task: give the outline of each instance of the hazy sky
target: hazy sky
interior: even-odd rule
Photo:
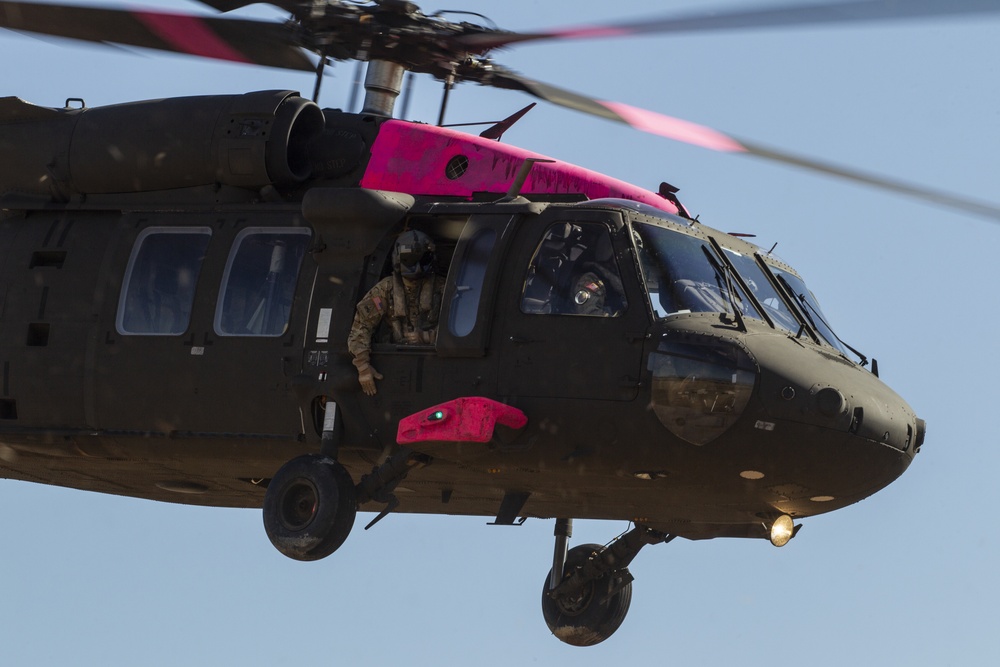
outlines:
[[[997,664],[998,541],[994,511],[1000,506],[997,416],[998,224],[745,158],[713,154],[541,104],[503,138],[510,142],[654,189],[663,179],[677,185],[688,208],[713,227],[752,234],[803,273],[842,338],[879,361],[881,376],[929,423],[925,447],[905,476],[872,498],[838,512],[805,520],[800,536],[780,551],[762,540],[677,541],[644,550],[634,562],[633,605],[624,626],[607,643],[589,649],[568,648],[549,634],[540,614],[541,588],[552,557],[552,521],[530,520],[522,527],[487,527],[487,519],[392,515],[366,533],[363,514],[345,547],[323,562],[298,564],[276,553],[265,536],[258,511],[195,508],[0,481],[0,662],[4,665],[437,665],[608,664],[610,660],[651,661],[655,664],[954,665]],[[913,23],[530,45],[497,54],[497,60],[524,74],[581,92],[695,120],[764,143],[1000,203],[999,17]],[[33,38],[0,33],[3,92],[51,107],[82,96],[90,106],[166,96],[294,88],[309,94],[313,83],[307,75]],[[676,9],[710,6],[709,0],[652,0],[609,3],[586,0],[424,2],[424,11],[461,8],[486,14],[505,28],[524,30],[630,18]],[[527,96],[465,85],[453,93],[448,121],[497,120],[529,103]],[[433,123],[440,95],[437,83],[420,79],[409,115]],[[628,527],[623,523],[577,521],[574,543],[607,541]],[[325,86],[322,104],[345,106],[354,66],[340,65]],[[199,12],[196,3],[158,3]]]

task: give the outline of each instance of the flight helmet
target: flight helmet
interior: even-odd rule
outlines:
[[[432,240],[422,232],[414,230],[410,230],[401,234],[396,240],[393,251],[393,269],[405,278],[418,279],[433,273],[435,262],[435,246]]]

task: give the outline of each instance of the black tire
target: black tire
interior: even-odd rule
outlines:
[[[331,459],[314,455],[305,455],[289,461],[280,468],[268,485],[263,504],[263,519],[265,530],[272,544],[284,555],[295,560],[310,561],[322,559],[336,551],[345,541],[353,526],[357,510],[355,486],[349,474],[341,464]]]
[[[572,599],[555,600],[548,594],[551,569],[543,587],[542,604],[543,617],[551,632],[564,643],[576,646],[590,646],[600,643],[612,635],[621,625],[628,611],[631,600],[631,580],[627,568],[621,568],[587,584],[578,596]],[[603,546],[595,544],[583,544],[570,549],[566,559],[564,580],[576,569],[588,561],[593,554],[603,551]],[[605,601],[609,591],[617,586],[618,590]],[[627,581],[622,586],[622,577]]]

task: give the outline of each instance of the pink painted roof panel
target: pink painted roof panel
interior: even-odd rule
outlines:
[[[416,195],[433,195],[471,198],[475,193],[492,192],[499,196],[508,191],[526,158],[550,159],[536,153],[498,142],[444,128],[401,121],[389,120],[382,125],[373,146],[370,162],[361,183],[362,187],[400,192]],[[621,198],[641,202],[671,213],[678,213],[673,204],[652,192],[596,172],[560,161],[535,164],[522,190],[526,194],[582,194],[590,199]],[[458,155],[468,158],[468,167],[460,176],[450,179],[446,172],[449,162]]]

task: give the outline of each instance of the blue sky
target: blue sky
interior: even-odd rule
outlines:
[[[506,141],[655,189],[662,179],[680,187],[681,201],[711,227],[752,234],[803,273],[842,338],[879,361],[881,376],[929,422],[926,445],[906,475],[882,492],[846,510],[806,520],[799,537],[780,551],[761,541],[683,541],[645,549],[633,564],[633,604],[626,622],[612,639],[590,650],[567,647],[548,634],[538,604],[552,553],[552,522],[532,520],[518,528],[486,526],[486,519],[392,515],[367,533],[358,526],[342,550],[320,563],[291,562],[270,547],[256,511],[183,507],[0,480],[0,656],[5,665],[404,664],[601,664],[622,659],[684,664],[772,664],[777,660],[812,665],[877,664],[996,664],[995,601],[1000,594],[995,508],[1000,507],[1000,449],[994,421],[1000,363],[995,344],[1000,317],[996,296],[998,224],[743,157],[713,154],[541,104],[504,136]],[[996,70],[999,17],[928,22],[527,45],[497,55],[498,61],[535,79],[710,125],[748,139],[1000,203],[1000,73]],[[167,96],[291,88],[310,94],[312,81],[304,75],[2,33],[3,93],[58,107],[69,97],[84,97],[90,106]],[[667,10],[709,6],[708,0],[423,2],[425,12],[461,6],[519,30],[634,18]],[[448,121],[496,120],[529,103],[525,96],[466,85],[454,91]],[[437,83],[420,79],[409,115],[433,122],[440,94]],[[577,521],[573,543],[605,542],[628,527],[624,524]],[[324,88],[324,105],[345,105],[354,66],[340,64]],[[201,11],[195,3],[157,2],[152,5]],[[711,6],[752,6],[757,3],[720,0]]]

